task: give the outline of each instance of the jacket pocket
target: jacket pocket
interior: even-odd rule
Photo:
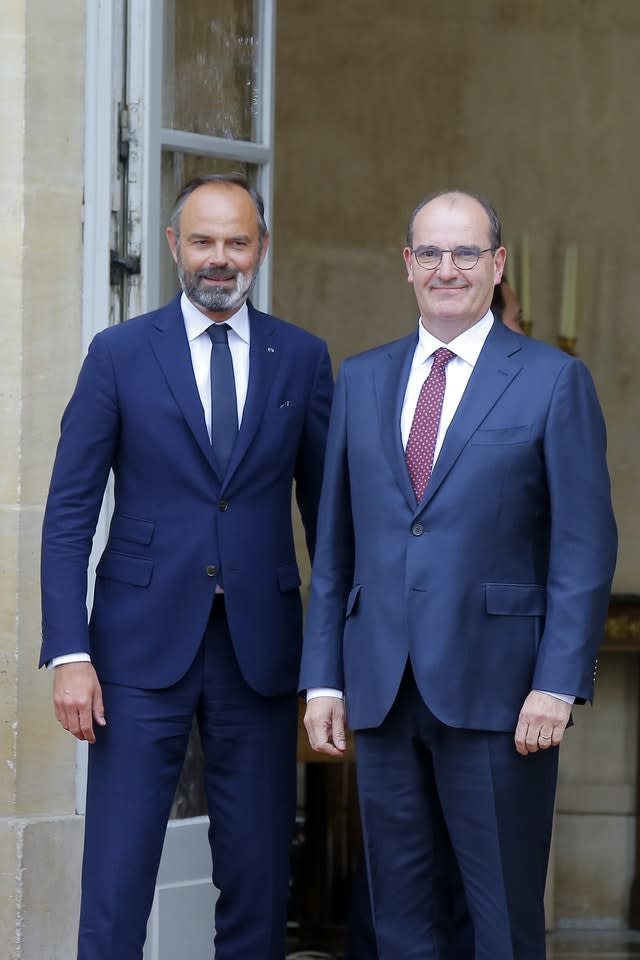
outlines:
[[[498,444],[510,444],[525,443],[529,441],[532,431],[532,425],[522,425],[524,426],[508,427],[508,428],[477,430],[472,436],[470,442],[473,444],[493,445]]]
[[[301,581],[298,569],[296,563],[291,563],[277,568],[277,576],[279,587],[281,592],[289,592],[297,589],[301,586]]]
[[[136,586],[145,587],[149,585],[154,565],[150,559],[132,556],[111,550],[107,550],[102,556],[96,568],[96,577],[127,583]]]
[[[485,601],[487,613],[495,615],[530,616],[544,616],[546,612],[546,587],[542,585],[527,584],[485,583]]]
[[[110,527],[110,537],[121,539],[144,545],[150,544],[153,537],[155,525],[153,521],[133,517],[123,514],[115,513],[112,519]]]

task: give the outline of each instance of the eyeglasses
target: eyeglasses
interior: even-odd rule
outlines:
[[[496,248],[491,247],[483,249],[472,246],[459,246],[453,249],[442,249],[436,246],[426,246],[411,250],[418,265],[426,269],[434,269],[439,267],[444,253],[449,253],[455,266],[461,270],[469,270],[476,266],[481,256],[487,252],[495,252]]]

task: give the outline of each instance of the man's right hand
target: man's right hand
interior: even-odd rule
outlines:
[[[345,707],[343,698],[319,696],[308,700],[304,721],[311,746],[315,751],[335,756],[343,754],[346,748],[345,725]]]
[[[53,698],[56,717],[63,727],[79,740],[95,743],[95,736],[93,722],[102,727],[106,726],[101,687],[94,667],[90,662],[83,661],[61,664],[54,668]]]

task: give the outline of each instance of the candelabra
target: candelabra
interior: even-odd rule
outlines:
[[[565,352],[573,356],[576,356],[576,338],[559,335],[558,338],[558,347]]]

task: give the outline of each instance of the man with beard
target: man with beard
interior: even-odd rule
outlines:
[[[246,298],[270,242],[260,197],[240,174],[210,176],[190,182],[179,195],[167,236],[184,292],[165,307],[101,332],[92,343],[64,417],[44,522],[42,555],[43,663],[54,667],[54,712],[65,730],[90,743],[78,960],[141,960],[167,820],[195,715],[203,744],[214,883],[219,892],[216,915],[216,960],[283,960],[285,944],[290,842],[294,820],[297,683],[301,638],[300,582],[292,533],[291,498],[293,483],[311,555],[333,381],[325,342],[292,325],[256,310]],[[88,557],[109,472],[114,474],[114,508],[107,545],[98,564],[92,614],[88,625],[85,605]]]

